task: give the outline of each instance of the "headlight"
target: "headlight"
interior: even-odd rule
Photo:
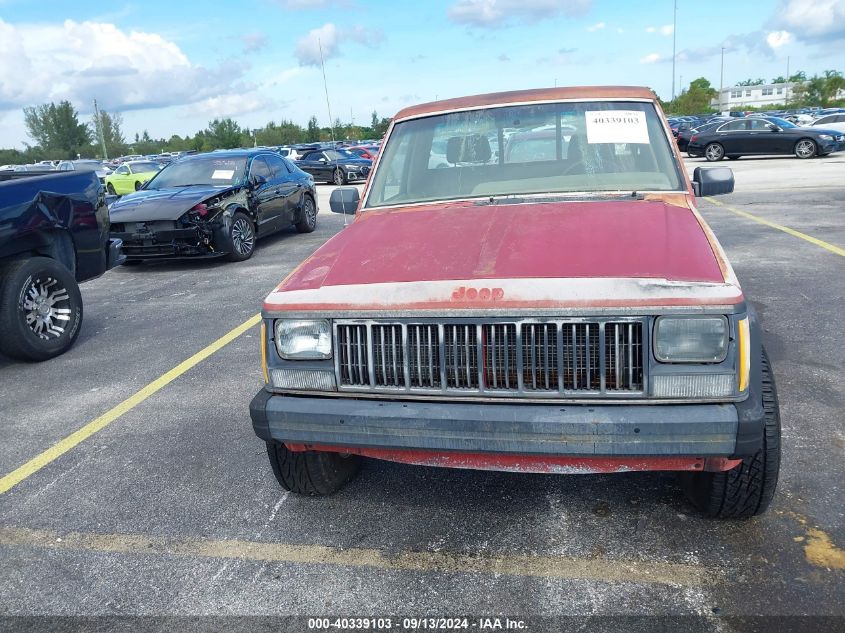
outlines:
[[[726,358],[728,343],[728,321],[723,315],[713,317],[662,317],[657,319],[655,327],[655,356],[659,362],[691,363],[720,362]]]
[[[820,134],[819,137],[819,139],[827,141],[831,141],[833,140],[833,136],[832,135],[824,134]]]
[[[278,353],[282,358],[290,360],[305,359],[326,359],[331,358],[332,351],[331,338],[331,323],[327,320],[280,320],[275,321],[275,341]]]

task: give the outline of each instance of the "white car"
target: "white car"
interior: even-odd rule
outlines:
[[[816,126],[839,131],[845,133],[845,113],[834,113],[821,117],[813,122],[811,126]]]

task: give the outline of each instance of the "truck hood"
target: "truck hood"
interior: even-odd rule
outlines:
[[[227,187],[200,186],[172,188],[158,190],[140,190],[122,197],[111,205],[109,210],[111,222],[153,221],[160,220],[175,220],[198,203],[226,192],[232,189]]]
[[[618,280],[638,289],[657,286],[695,288],[700,285],[726,285],[725,275],[707,233],[692,210],[658,201],[604,201],[479,205],[463,203],[387,211],[368,211],[317,251],[267,298],[266,310],[288,306],[333,306],[338,302],[354,306],[382,309],[399,301],[404,305],[462,301],[467,293],[503,302],[565,299],[562,295],[574,292],[584,301],[591,294],[625,297]],[[729,294],[735,298],[739,290],[735,285]]]

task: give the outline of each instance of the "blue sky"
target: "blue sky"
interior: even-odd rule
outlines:
[[[126,137],[147,129],[153,137],[197,132],[213,117],[231,116],[246,127],[258,127],[271,120],[289,119],[304,124],[312,113],[327,125],[328,117],[319,66],[318,38],[323,48],[333,117],[366,122],[374,109],[384,117],[411,103],[484,92],[556,85],[626,84],[651,86],[665,99],[672,95],[672,0],[654,0],[648,4],[608,0],[258,0],[248,2],[166,1],[0,0],[0,147],[21,147],[26,138],[21,107],[68,98],[87,120],[95,96],[103,109],[122,112]],[[721,47],[725,46],[725,86],[749,77],[771,78],[790,70],[804,69],[809,75],[830,68],[845,70],[845,0],[758,0],[754,2],[678,0],[677,26],[676,89],[702,75],[718,86]]]

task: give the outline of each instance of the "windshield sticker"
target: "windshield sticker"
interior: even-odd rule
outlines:
[[[587,142],[591,144],[604,143],[633,143],[646,144],[650,143],[644,112],[640,111],[607,110],[603,111],[585,111],[586,122]]]
[[[232,169],[228,170],[224,170],[218,169],[213,172],[211,179],[214,180],[230,180],[234,176],[235,170]]]

